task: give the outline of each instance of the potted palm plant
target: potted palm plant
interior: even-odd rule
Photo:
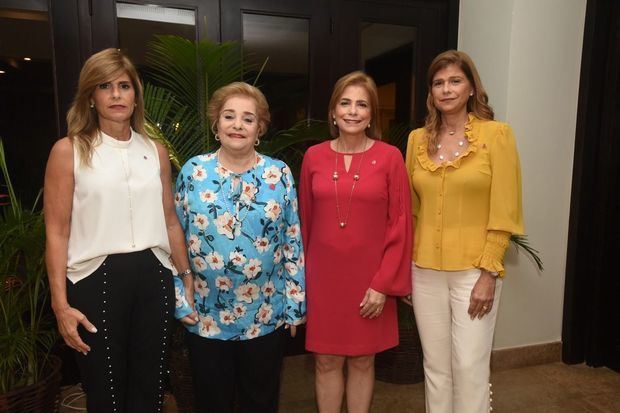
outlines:
[[[153,137],[160,140],[169,151],[172,164],[178,169],[192,156],[214,150],[217,146],[205,111],[212,94],[219,88],[232,82],[242,80],[256,85],[261,73],[268,61],[259,64],[247,58],[240,43],[235,42],[215,43],[208,41],[191,41],[182,37],[171,35],[157,35],[149,45],[147,57],[149,73],[154,82],[146,82],[144,94],[147,132]],[[280,158],[287,162],[294,170],[304,153],[295,147],[306,142],[322,140],[329,136],[327,122],[304,120],[285,130],[271,131],[262,139],[258,150],[263,154]]]
[[[4,181],[0,201],[0,352],[0,412],[57,411],[60,380],[60,360],[50,355],[57,340],[56,328],[49,306],[49,295],[44,258],[45,241],[43,216],[37,199],[31,209],[23,207],[15,192],[11,182],[7,166],[3,144],[0,139],[0,169]]]

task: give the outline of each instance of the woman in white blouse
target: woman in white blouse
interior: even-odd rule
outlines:
[[[47,245],[46,258],[53,308],[61,335],[69,347],[75,349],[89,412],[161,412],[167,346],[174,306],[171,254],[181,273],[189,269],[182,231],[175,214],[171,186],[171,174],[167,151],[147,136],[144,130],[144,107],[141,84],[133,64],[118,49],[106,49],[90,57],[82,69],[75,98],[67,116],[68,136],[57,141],[51,151],[45,176],[44,199]]]

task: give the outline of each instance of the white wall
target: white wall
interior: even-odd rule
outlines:
[[[460,10],[458,47],[472,56],[477,66],[498,120],[507,121],[514,129],[520,154],[523,178],[523,201],[526,230],[532,245],[540,251],[546,270],[540,274],[524,255],[515,253],[512,246],[506,258],[507,276],[504,284],[494,344],[495,349],[558,341],[561,337],[565,268],[578,90],[586,0],[460,0]]]

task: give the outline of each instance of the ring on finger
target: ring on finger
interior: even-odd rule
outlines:
[[[486,311],[487,310],[490,308],[486,305],[484,305],[483,304],[482,309]]]

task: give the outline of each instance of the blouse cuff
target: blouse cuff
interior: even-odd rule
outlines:
[[[175,289],[175,318],[180,319],[192,313],[193,311],[188,302],[185,296],[185,289],[182,282],[180,278],[175,276],[173,277]]]
[[[306,316],[300,317],[302,318],[291,317],[291,316],[287,314],[286,321],[286,323],[291,325],[296,326],[302,325],[306,323]]]
[[[486,241],[482,255],[476,260],[475,266],[490,272],[497,272],[502,278],[505,274],[505,270],[503,264],[503,259],[510,242],[510,233],[502,231],[489,230],[487,233]]]

